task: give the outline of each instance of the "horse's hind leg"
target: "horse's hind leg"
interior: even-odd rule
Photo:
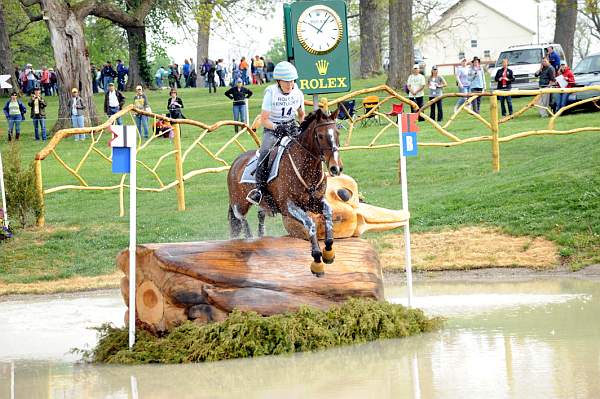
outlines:
[[[322,252],[323,256],[323,261],[327,264],[332,264],[335,258],[335,253],[333,249],[333,211],[330,205],[326,201],[324,197],[321,202],[322,213],[325,219],[325,230],[326,234],[325,241],[325,247]]]
[[[242,228],[242,224],[240,220],[235,216],[235,213],[233,209],[233,205],[229,205],[228,213],[228,217],[230,229],[230,238],[234,239],[240,236]]]
[[[287,206],[289,212],[292,216],[303,224],[309,235],[311,243],[311,256],[313,257],[313,261],[311,265],[311,272],[316,276],[321,278],[324,274],[324,266],[321,261],[322,253],[318,244],[316,226],[314,222],[306,212],[289,200]]]
[[[260,208],[259,207],[258,214],[258,237],[263,237],[265,233],[265,223],[266,213],[264,209]]]

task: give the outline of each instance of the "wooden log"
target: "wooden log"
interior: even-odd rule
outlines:
[[[376,251],[367,241],[357,238],[352,238],[335,241],[336,258],[333,264],[325,266],[325,277],[315,278],[310,270],[311,259],[309,243],[303,240],[289,237],[265,237],[259,239],[157,244],[145,244],[137,247],[136,292],[136,323],[154,332],[166,331],[186,320],[193,320],[200,323],[222,320],[235,308],[246,311],[254,311],[262,315],[270,315],[294,311],[303,305],[324,309],[353,297],[362,297],[384,300],[381,266]],[[117,256],[117,265],[125,274],[121,286],[122,296],[127,299],[128,268],[129,254],[126,249]]]

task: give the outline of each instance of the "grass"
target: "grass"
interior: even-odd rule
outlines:
[[[476,143],[450,148],[420,147],[418,157],[408,159],[411,220],[412,230],[419,232],[478,225],[496,227],[512,235],[543,236],[557,243],[564,260],[576,268],[600,261],[600,138],[596,132],[559,137],[531,137],[500,145],[502,171],[493,174],[491,167],[491,143]],[[20,230],[13,240],[0,244],[0,283],[29,283],[81,276],[95,276],[113,273],[115,269],[114,256],[128,245],[128,219],[119,217],[118,192],[91,192],[63,191],[46,196],[46,227]],[[158,193],[138,193],[138,242],[166,242],[228,238],[226,173],[194,177],[186,183],[187,211],[178,213],[175,190]],[[401,203],[397,167],[398,149],[343,152],[344,171],[357,179],[363,198],[372,204],[397,209]],[[220,93],[209,95],[206,89],[183,89],[179,92],[186,106],[184,110],[187,117],[209,123],[231,118],[231,103]],[[94,154],[82,169],[90,184],[118,184],[120,176],[111,174],[109,164]],[[501,125],[500,135],[545,128],[545,122],[533,109],[519,119]],[[78,183],[50,157],[43,164],[44,187]],[[479,122],[467,115],[461,115],[450,129],[461,138],[490,134]],[[598,125],[598,112],[562,116],[556,125],[558,129]],[[44,144],[33,140],[32,125],[29,119],[23,125],[22,158],[31,161]],[[68,140],[59,145],[57,151],[69,165],[76,165],[87,147],[81,143]],[[152,163],[172,147],[168,140],[159,140],[143,155],[142,160]],[[380,127],[371,127],[354,131],[353,144],[367,144]],[[164,112],[167,92],[149,92],[149,102],[155,112]],[[209,147],[214,151],[230,137],[232,129],[222,129],[210,135]],[[186,161],[186,171],[202,166],[216,166],[196,151]],[[263,89],[251,86],[255,93],[250,102],[251,118],[259,112]],[[443,139],[427,125],[422,123],[419,141],[439,141]],[[166,184],[174,179],[174,164],[169,159],[159,169]],[[285,233],[278,218],[268,219],[267,233],[277,235]],[[183,147],[187,148],[200,131],[183,126]],[[382,78],[353,81],[353,89],[371,87],[384,82]],[[383,136],[383,142],[397,142],[397,134],[391,129]],[[140,185],[156,185],[147,174],[139,172]],[[56,115],[57,99],[50,97],[47,115]],[[453,101],[447,100],[443,106],[447,119],[451,114]],[[0,133],[0,151],[7,150],[6,136]],[[222,156],[230,161],[238,154],[233,148]],[[482,115],[488,118],[488,101],[482,100]],[[529,99],[514,99],[515,110]],[[98,110],[102,109],[102,95],[96,95]],[[6,131],[6,120],[1,120],[0,132]],[[377,240],[380,234],[372,234],[370,238]],[[243,141],[250,149],[251,143],[247,139]],[[125,93],[129,101],[133,93]]]
[[[429,318],[420,310],[372,300],[352,299],[341,305],[322,311],[305,307],[293,313],[263,317],[253,312],[241,312],[235,309],[225,321],[201,325],[187,322],[175,328],[165,336],[157,337],[143,330],[138,330],[133,350],[128,349],[128,328],[117,328],[106,325],[99,328],[99,341],[95,348],[82,352],[88,361],[100,363],[136,364],[159,363],[185,363],[210,361],[321,350],[336,346],[363,343],[379,339],[399,338],[437,330],[442,326],[443,320],[439,318]]]

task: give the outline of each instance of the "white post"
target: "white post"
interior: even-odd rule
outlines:
[[[131,389],[131,394],[132,399],[138,399],[138,390],[137,381],[135,376],[131,375],[130,381]]]
[[[2,157],[0,152],[0,190],[2,194],[2,208],[4,216],[4,224],[7,229],[9,227],[7,211],[6,198],[4,182],[3,168]]]
[[[398,118],[399,140],[400,144],[399,148],[400,152],[400,166],[401,180],[402,202],[402,209],[407,212],[409,212],[408,201],[407,176],[406,159],[403,152],[402,127],[401,114],[399,114]],[[408,295],[408,308],[412,307],[412,297],[413,293],[412,284],[412,273],[411,252],[409,219],[404,227],[405,255],[405,261]]]
[[[14,361],[11,361],[11,372],[10,391],[10,397],[11,399],[15,399],[15,372]]]
[[[249,101],[246,97],[245,102],[245,123],[249,125]]]
[[[318,94],[313,94],[313,111],[315,111],[319,109],[319,98]]]
[[[129,348],[131,349],[135,342],[136,301],[136,215],[136,179],[136,152],[137,140],[133,140],[130,149],[130,232],[129,255]],[[126,135],[127,126],[124,126],[124,134]]]

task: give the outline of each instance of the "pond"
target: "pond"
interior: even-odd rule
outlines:
[[[108,321],[122,325],[124,307],[118,290],[57,296],[8,299],[0,303],[0,398],[144,398],[332,398],[597,398],[600,389],[600,282],[566,278],[545,278],[532,280],[499,282],[415,282],[414,306],[424,309],[428,314],[447,316],[447,324],[441,332],[398,340],[389,340],[319,352],[188,365],[154,365],[133,367],[77,364],[77,355],[67,353],[70,348],[94,344],[95,332],[85,328]],[[386,295],[389,301],[405,303],[405,287],[386,286]]]

